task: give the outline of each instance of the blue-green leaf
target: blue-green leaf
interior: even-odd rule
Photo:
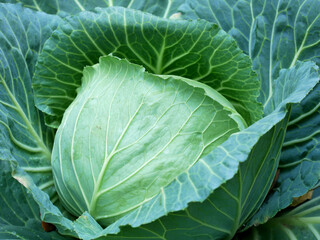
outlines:
[[[25,7],[30,8],[34,10],[41,11],[51,14],[65,15],[68,14],[74,14],[78,13],[82,11],[90,11],[98,7],[103,7],[101,8],[116,6],[120,6],[128,8],[135,9],[154,14],[154,15],[166,18],[177,12],[177,8],[185,1],[183,0],[89,0],[67,0],[69,1],[61,0],[52,1],[42,0],[0,0],[0,2],[7,3],[21,3]]]
[[[292,210],[282,214],[268,221],[267,223],[260,226],[251,228],[249,231],[244,233],[239,239],[243,239],[248,240],[252,239],[267,240],[273,239],[294,240],[306,239],[311,240],[316,240],[320,239],[320,197],[317,197],[309,201]]]
[[[253,61],[253,67],[258,73],[262,86],[262,93],[260,98],[266,107],[264,112],[267,114],[277,107],[277,102],[273,101],[281,95],[279,90],[283,88],[275,81],[283,68],[293,67],[299,61],[313,60],[319,65],[320,42],[319,38],[320,20],[320,0],[294,1],[275,1],[271,0],[255,1],[248,0],[230,1],[219,0],[215,1],[207,1],[201,0],[196,3],[189,0],[180,9],[184,14],[184,18],[202,18],[217,23],[226,31],[234,37],[242,50],[250,55]],[[303,195],[310,189],[314,188],[319,179],[320,155],[319,148],[320,136],[319,132],[320,116],[319,111],[320,87],[318,84],[301,103],[293,106],[291,117],[280,162],[280,174],[275,191],[271,193],[254,222],[265,221],[276,214],[280,210],[290,205],[293,198]],[[301,72],[301,77],[306,84],[310,83],[309,79]]]
[[[273,95],[273,85],[275,80],[279,75],[280,69],[292,67],[299,60],[314,60],[319,66],[320,62],[319,56],[320,50],[319,30],[320,22],[320,0],[293,1],[281,0],[265,0],[261,1],[243,0],[235,0],[231,1],[219,0],[201,0],[197,1],[187,0],[185,4],[178,9],[185,14],[182,17],[190,19],[200,18],[216,23],[237,40],[238,44],[243,51],[249,55],[253,62],[253,67],[257,72],[262,85],[260,99],[266,106]]]
[[[275,186],[268,196],[265,202],[261,208],[248,224],[248,226],[255,225],[266,222],[266,221],[275,216],[278,211],[285,208],[291,204],[294,197],[298,197],[303,195],[318,184],[320,177],[320,143],[320,134],[318,133],[320,125],[319,116],[319,108],[313,108],[314,106],[319,105],[320,99],[320,85],[318,84],[313,91],[309,94],[307,98],[302,101],[300,105],[296,105],[291,114],[291,122],[289,122],[284,145],[282,151],[279,168],[281,173],[278,178]],[[316,72],[313,72],[313,78],[319,78]],[[308,81],[312,79],[312,76],[306,74]],[[301,74],[305,74],[304,70]]]
[[[55,192],[53,185],[50,160],[51,160],[51,149],[53,142],[53,130],[45,126],[42,113],[34,106],[34,101],[31,83],[36,61],[44,43],[60,20],[58,17],[37,12],[23,8],[19,5],[5,4],[0,4],[0,113],[0,159],[5,160],[18,162],[21,167],[32,176],[39,187],[53,196]]]
[[[1,168],[0,177],[0,239],[13,240],[17,239],[28,240],[55,240],[69,239],[69,238],[62,236],[55,232],[46,233],[41,226],[39,207],[28,192],[25,187],[13,178],[12,179],[10,165],[8,161],[0,160],[0,170]]]
[[[281,104],[284,104],[286,102],[292,102],[292,98],[296,98],[298,94],[302,100],[306,95],[305,89],[296,89],[296,86],[303,85],[308,89],[312,90],[315,85],[319,80],[318,67],[315,63],[311,62],[302,62],[298,61],[297,64],[289,69],[282,69],[279,74],[279,77],[274,81],[273,88],[273,95],[268,103],[265,107],[264,111],[266,115],[270,114],[274,109],[281,107]],[[299,138],[296,134],[287,134],[287,138]],[[303,118],[303,114],[300,110],[299,118]],[[290,144],[287,139],[287,142],[283,147]],[[295,111],[295,116],[299,115]],[[298,130],[299,134],[302,132]],[[291,95],[291,98],[287,97]],[[306,134],[310,136],[310,133]],[[295,129],[297,133],[297,129],[295,128]],[[313,94],[317,92],[315,91]],[[292,123],[289,124],[292,125]]]

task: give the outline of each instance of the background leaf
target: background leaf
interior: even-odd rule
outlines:
[[[320,0],[292,1],[274,1],[270,0],[258,1],[241,0],[237,1],[202,1],[194,2],[190,0],[179,9],[184,13],[184,18],[202,18],[217,23],[226,31],[234,37],[241,49],[253,59],[253,65],[262,83],[262,92],[260,99],[266,106],[266,115],[276,108],[277,103],[271,100],[274,92],[279,86],[275,81],[280,73],[280,69],[294,66],[298,60],[303,61],[311,60],[320,65],[320,42],[319,38],[320,20]],[[275,190],[269,196],[257,216],[250,223],[264,222],[272,217],[280,210],[290,205],[293,198],[303,195],[310,189],[315,187],[319,179],[320,156],[319,147],[320,135],[318,130],[320,122],[319,108],[320,86],[318,85],[301,103],[293,106],[292,112],[280,162],[280,173]],[[310,81],[305,78],[305,82]]]
[[[98,7],[102,7],[102,8],[114,6],[120,6],[128,8],[135,9],[154,14],[154,15],[166,18],[171,16],[172,14],[176,13],[177,9],[185,0],[89,0],[67,0],[69,1],[61,0],[52,1],[42,0],[0,0],[0,2],[7,3],[21,3],[25,7],[30,8],[34,10],[41,11],[51,14],[65,15],[68,14],[75,14],[79,12],[87,10],[90,11]]]
[[[265,240],[274,239],[281,239],[286,240],[299,239],[318,240],[320,237],[320,198],[319,196],[309,201],[292,210],[282,214],[268,221],[269,222],[258,227],[253,227],[247,232],[246,232],[237,239],[244,239],[248,240],[253,239]]]
[[[51,150],[54,132],[49,128],[44,125],[42,113],[37,110],[35,106],[31,84],[36,60],[44,42],[50,35],[59,22],[60,18],[42,13],[35,12],[29,9],[25,9],[18,5],[6,4],[0,4],[0,96],[0,160],[14,161],[18,162],[20,166],[32,176],[38,186],[45,191],[52,197],[57,198],[53,184],[50,161],[51,157]]]
[[[34,201],[24,186],[14,179],[11,175],[11,170],[9,162],[0,159],[0,170],[1,168],[0,177],[0,239],[23,239],[30,240],[28,239],[41,240],[51,240],[70,239],[63,236],[54,231],[49,233],[45,232],[41,225],[39,206]]]
[[[319,132],[318,134],[320,124],[319,117],[319,108],[312,108],[314,105],[319,104],[320,96],[319,91],[320,87],[318,83],[316,87],[300,105],[295,107],[292,112],[286,135],[284,146],[282,150],[281,158],[279,167],[281,172],[273,189],[268,196],[264,204],[259,211],[248,224],[248,226],[255,225],[266,222],[269,219],[276,215],[278,211],[287,207],[292,203],[294,197],[298,197],[303,195],[311,189],[315,188],[320,178],[320,157]],[[312,78],[310,75],[305,79],[301,78],[304,82],[308,81]],[[319,78],[318,74],[314,71],[313,78]],[[293,120],[297,118],[297,122]]]
[[[248,54],[253,61],[253,67],[257,72],[262,85],[260,99],[265,105],[269,102],[273,94],[273,90],[272,86],[274,81],[279,75],[280,69],[292,67],[298,60],[314,60],[319,66],[320,62],[319,56],[320,52],[319,28],[320,24],[320,0],[293,1],[281,0],[265,0],[261,1],[241,0],[235,0],[231,1],[219,0],[214,1],[200,0],[196,2],[191,0],[187,0],[185,4],[178,9],[184,13],[183,17],[190,19],[200,18],[216,23],[237,40],[238,44],[243,51]]]

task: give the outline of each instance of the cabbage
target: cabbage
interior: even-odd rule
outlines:
[[[0,4],[0,239],[151,239],[182,240],[279,238],[284,239],[319,239],[319,181],[320,177],[319,126],[320,89],[318,68],[319,62],[319,1],[234,1],[142,1],[67,1],[58,0],[49,3],[41,0],[30,1],[20,0]]]

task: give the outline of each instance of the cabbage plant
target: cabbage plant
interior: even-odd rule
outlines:
[[[320,0],[292,1],[193,1],[189,0],[147,1],[82,1],[2,0],[0,4],[0,157],[1,161],[0,206],[0,239],[157,239],[174,240],[241,239],[320,239],[319,181],[320,177],[319,124],[320,91],[318,67],[320,63]]]

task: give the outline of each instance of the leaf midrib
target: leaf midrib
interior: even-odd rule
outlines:
[[[16,109],[16,112],[19,114],[26,126],[29,131],[29,132],[35,141],[39,148],[39,151],[43,152],[45,155],[47,160],[50,161],[51,157],[51,153],[47,147],[44,143],[42,139],[38,134],[31,123],[27,117],[19,104],[11,92],[2,76],[0,76],[0,79],[2,83],[12,102]]]

